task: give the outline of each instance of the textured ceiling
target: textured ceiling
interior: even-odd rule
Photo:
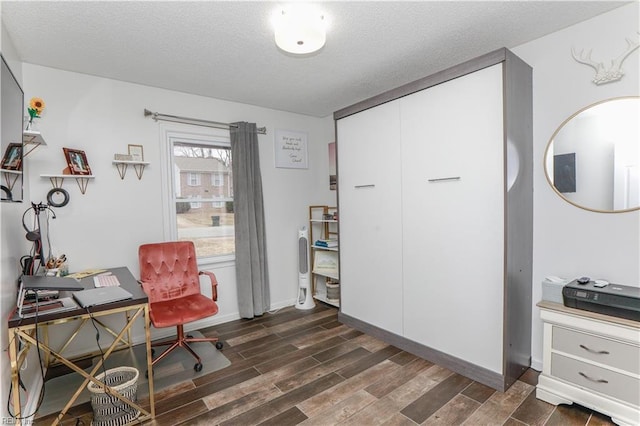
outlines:
[[[279,4],[274,2],[106,1],[2,1],[2,20],[23,62],[276,109],[321,117],[359,101],[501,47],[511,48],[628,3],[605,1],[513,1],[333,2],[315,3],[330,20],[326,46],[318,53],[305,57],[292,57],[275,47],[270,17]]]

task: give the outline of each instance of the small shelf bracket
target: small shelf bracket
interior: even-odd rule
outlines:
[[[148,162],[131,161],[121,160],[114,160],[113,163],[116,167],[120,177],[122,181],[126,174],[129,165],[132,164],[139,181],[142,178],[145,166],[149,164]]]
[[[40,146],[46,146],[46,143],[43,138],[40,132],[37,132],[25,130],[23,133],[23,146],[24,148],[23,157],[25,157],[33,151]]]
[[[57,188],[62,188],[65,178],[71,178],[75,179],[79,188],[81,193],[85,194],[88,184],[89,180],[96,178],[92,175],[66,175],[41,175],[41,177],[49,179],[54,189]]]
[[[13,187],[14,187],[16,182],[21,175],[22,175],[22,171],[5,170],[1,170],[7,187],[10,191],[13,191]]]

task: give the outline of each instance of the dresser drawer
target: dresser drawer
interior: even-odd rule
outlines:
[[[580,361],[557,354],[552,354],[551,365],[551,375],[570,382],[581,387],[590,389],[600,393],[629,403],[637,407],[640,400],[640,380],[635,378],[602,368]]]
[[[570,354],[636,374],[640,374],[640,347],[631,345],[616,341],[554,326],[552,333],[552,349],[558,351]]]

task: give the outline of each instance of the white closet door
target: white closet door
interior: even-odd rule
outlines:
[[[401,99],[402,135],[402,170],[404,282],[404,323],[405,337],[453,356],[497,372],[502,372],[504,236],[504,201],[502,65],[499,64],[430,88]]]
[[[340,252],[341,310],[348,315],[391,332],[400,334],[402,330],[402,248],[400,182],[400,142],[399,101],[393,101],[339,120],[337,126]]]

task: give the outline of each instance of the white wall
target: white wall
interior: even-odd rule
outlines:
[[[307,204],[333,202],[336,193],[328,190],[328,143],[334,139],[331,121],[149,87],[32,65],[24,63],[25,99],[37,96],[44,98],[47,105],[39,126],[48,145],[28,157],[31,201],[45,201],[51,186],[48,179],[41,178],[39,174],[59,174],[66,165],[62,147],[85,150],[94,178],[83,196],[72,179],[67,179],[63,186],[70,194],[70,204],[57,210],[57,219],[51,222],[51,239],[55,254],[67,254],[71,270],[105,266],[127,265],[137,275],[137,249],[140,244],[164,239],[162,195],[161,177],[159,124],[143,116],[144,109],[177,115],[227,122],[243,120],[267,127],[268,134],[259,136],[261,163],[263,179],[272,307],[292,304],[296,293],[297,227],[307,222]],[[307,132],[309,144],[309,170],[274,168],[274,132],[276,128]],[[112,163],[113,154],[125,152],[129,143],[144,145],[145,160],[151,163],[145,170],[142,180],[138,180],[131,169],[122,181]],[[220,274],[220,318],[237,317],[237,306],[227,302],[235,291],[234,271],[221,271],[212,265],[212,271]],[[163,123],[167,127],[180,125]]]
[[[631,54],[622,66],[626,74],[620,81],[597,86],[591,82],[595,70],[572,60],[571,48],[593,50],[592,59],[609,64],[611,59],[617,58],[626,48],[625,38],[638,39],[640,4],[635,2],[571,27],[517,47],[513,51],[533,67],[534,161],[534,229],[533,296],[534,305],[541,299],[541,283],[545,276],[552,275],[573,278],[584,275],[626,285],[640,286],[640,211],[612,214],[597,213],[577,208],[561,199],[546,182],[544,171],[544,151],[549,140],[559,125],[568,117],[585,106],[607,98],[640,94],[639,49]],[[533,315],[532,354],[534,367],[541,370],[542,350],[542,326],[538,309],[534,307]]]
[[[267,128],[267,135],[259,135],[261,167],[263,182],[272,309],[294,304],[297,293],[297,228],[308,223],[308,204],[335,204],[335,191],[328,190],[328,143],[334,140],[332,117],[322,119],[90,76],[25,63],[22,67],[26,102],[35,95],[44,99],[46,108],[40,121],[40,129],[48,145],[29,154],[26,163],[30,194],[24,201],[44,202],[52,184],[40,174],[60,174],[66,165],[62,148],[67,147],[85,151],[95,179],[89,182],[86,193],[82,195],[74,180],[67,177],[63,185],[70,195],[69,205],[56,209],[57,218],[50,221],[50,237],[54,255],[67,254],[71,271],[100,267],[127,266],[136,277],[138,273],[137,249],[140,244],[164,240],[162,194],[160,152],[160,125],[142,114],[145,108],[158,112],[224,122],[248,121]],[[305,170],[274,168],[274,138],[275,128],[306,132],[308,136],[309,168]],[[197,323],[197,327],[215,324],[238,318],[234,265],[204,265],[216,274],[219,282],[219,314],[211,319]],[[127,144],[143,144],[145,160],[151,162],[140,181],[131,169],[122,181],[112,161],[114,153],[127,153]],[[21,231],[3,238],[3,244],[23,246],[25,241],[19,220],[3,218],[3,225]],[[94,333],[87,331],[69,353],[84,352],[95,347]],[[13,249],[10,255],[3,253],[3,277],[5,270],[4,260],[25,254],[21,249]],[[6,273],[15,280],[18,271],[9,260]],[[2,356],[2,372],[8,372],[7,358]],[[7,388],[9,375],[3,374],[3,388]],[[141,340],[142,334],[139,326],[134,333]],[[3,316],[8,314],[3,296]],[[60,336],[66,332],[62,326],[56,333]],[[20,214],[28,206],[24,203],[20,207]],[[34,374],[27,382],[38,381]],[[153,336],[171,333],[170,329]],[[162,123],[168,127],[181,125]]]
[[[16,294],[17,290],[16,281],[19,275],[19,258],[28,252],[29,247],[21,223],[21,216],[25,208],[25,203],[11,203],[1,202],[0,207],[0,311],[1,318],[6,319],[15,307]],[[0,377],[4,378],[0,384],[0,398],[2,410],[1,418],[6,418],[6,403],[8,396],[10,377],[10,367],[5,350],[8,346],[8,336],[6,322],[3,322],[0,332],[0,342],[3,352],[0,358]],[[21,64],[18,59],[18,55],[11,40],[0,20],[0,50],[16,78],[22,86],[22,75]],[[29,187],[25,184],[23,196],[26,200],[29,195]],[[30,357],[29,362],[33,362],[36,357]]]

